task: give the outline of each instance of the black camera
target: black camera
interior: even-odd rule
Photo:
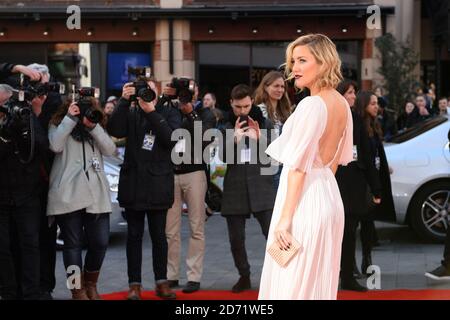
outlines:
[[[39,82],[35,84],[34,83],[33,87],[37,95],[38,96],[42,96],[47,95],[51,92],[58,93],[62,95],[66,94],[65,93],[65,85],[61,83],[55,82],[51,82],[43,83]]]
[[[193,79],[185,78],[172,78],[171,82],[169,86],[176,89],[176,95],[174,96],[169,96],[170,99],[177,99],[182,103],[187,103],[192,102],[193,97],[195,93],[195,82]]]
[[[26,137],[30,132],[30,120],[32,111],[31,106],[31,101],[34,97],[29,92],[21,90],[14,90],[13,94],[10,98],[4,105],[0,107],[0,112],[5,113],[6,115],[0,127],[0,137],[7,140],[11,140],[13,136],[21,136]]]
[[[100,123],[103,119],[104,115],[103,115],[102,111],[98,110],[93,107],[91,97],[98,99],[100,95],[99,89],[92,87],[83,87],[73,91],[73,95],[77,94],[78,97],[72,100],[75,101],[78,106],[80,110],[80,119],[86,117],[90,122],[95,123]]]
[[[17,87],[19,91],[24,91],[25,95],[23,99],[29,101],[33,100],[35,97],[39,97],[47,95],[51,92],[62,94],[65,94],[65,85],[61,83],[57,82],[51,82],[43,83],[39,81],[41,80],[36,81],[32,81],[28,76],[21,74],[19,79],[15,78],[11,79],[13,87]]]
[[[130,66],[128,68],[129,79],[132,74],[136,78],[133,82],[133,86],[136,93],[130,97],[130,101],[137,101],[137,97],[139,97],[146,102],[150,102],[156,99],[156,94],[150,87],[147,82],[151,75],[151,67],[136,67],[134,68]]]

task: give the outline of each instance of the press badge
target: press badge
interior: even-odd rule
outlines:
[[[95,156],[93,157],[92,158],[92,166],[96,172],[100,172],[101,170],[100,162],[98,158]]]
[[[250,163],[251,161],[251,149],[247,148],[241,150],[241,163]]]
[[[375,157],[375,166],[377,170],[381,170],[380,169],[381,164],[380,157],[376,156],[378,157]]]
[[[150,134],[145,134],[143,142],[142,149],[149,151],[153,151],[152,150],[154,146],[155,140],[155,135],[152,135],[150,131]]]
[[[175,152],[178,153],[185,153],[186,151],[186,140],[183,138],[178,140],[175,146]]]
[[[353,145],[353,160],[356,161],[358,160],[358,155],[357,146],[355,145]]]

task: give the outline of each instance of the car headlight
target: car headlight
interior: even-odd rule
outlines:
[[[106,174],[106,177],[108,181],[111,193],[112,192],[118,192],[119,177],[118,175],[110,174]]]

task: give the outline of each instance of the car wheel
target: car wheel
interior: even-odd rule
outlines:
[[[450,201],[450,181],[436,181],[426,186],[417,193],[412,200],[410,208],[411,220],[411,225],[414,231],[424,240],[430,240],[434,242],[441,242],[445,240],[448,227],[449,229]]]

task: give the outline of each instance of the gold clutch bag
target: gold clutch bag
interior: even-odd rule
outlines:
[[[301,252],[301,246],[296,239],[292,237],[292,242],[290,247],[288,250],[284,250],[280,249],[276,241],[273,242],[271,246],[267,249],[267,251],[272,257],[281,267],[285,268],[291,260],[295,255]]]

